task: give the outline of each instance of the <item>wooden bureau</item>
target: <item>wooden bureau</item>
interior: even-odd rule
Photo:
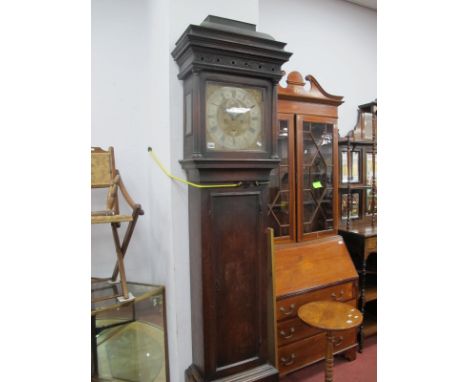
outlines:
[[[275,247],[276,306],[277,364],[281,376],[298,369],[324,359],[325,351],[325,333],[317,329],[312,328],[303,323],[297,316],[297,311],[301,305],[312,301],[325,300],[332,300],[345,302],[357,307],[357,289],[358,275],[341,236],[334,235],[323,239],[298,243],[280,244]],[[348,359],[352,360],[356,358],[357,335],[356,330],[347,331],[337,334],[338,341],[335,347],[335,353],[344,353]]]

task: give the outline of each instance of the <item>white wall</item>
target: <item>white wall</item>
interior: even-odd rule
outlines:
[[[130,193],[137,202],[141,203],[145,213],[139,220],[125,259],[127,278],[134,281],[156,283],[166,285],[168,298],[168,317],[170,340],[169,352],[174,353],[174,346],[177,329],[174,324],[173,274],[172,237],[171,184],[154,165],[147,152],[147,147],[151,145],[163,163],[169,164],[171,159],[169,110],[168,5],[161,1],[147,0],[92,0],[92,145],[107,147],[111,145],[115,147],[116,163]],[[109,227],[92,226],[92,275],[105,276],[112,271],[115,258]],[[177,361],[173,361],[172,380],[177,381]],[[97,204],[97,198],[93,198],[93,204]],[[171,358],[178,358],[173,353]]]
[[[339,131],[343,135],[355,126],[357,115],[357,106],[374,100],[377,96],[377,68],[376,64],[377,54],[377,12],[363,7],[340,0],[259,0],[259,30],[272,35],[276,39],[288,43],[286,49],[293,53],[291,60],[282,67],[287,71],[299,70],[304,76],[311,73],[328,93],[344,96],[345,103],[339,107]]]
[[[258,24],[258,2],[247,0],[233,2],[210,0],[92,0],[92,146],[114,146],[117,165],[131,194],[137,202],[141,203],[145,213],[138,222],[125,262],[129,280],[164,284],[166,288],[170,367],[171,381],[184,381],[184,371],[191,363],[192,356],[191,347],[189,264],[188,243],[188,195],[186,186],[170,181],[151,160],[146,147],[151,146],[162,162],[177,176],[186,176],[177,160],[182,159],[182,119],[183,107],[182,84],[177,78],[178,67],[170,55],[176,41],[188,25],[201,23],[208,14],[231,18]],[[109,226],[92,226],[92,275],[97,276],[108,276],[113,269],[115,258]],[[93,207],[97,207],[100,198],[92,197]]]
[[[158,192],[161,198],[151,198],[149,193],[151,176],[146,148],[149,144],[151,129],[155,124],[156,115],[152,106],[155,102],[155,98],[151,91],[151,75],[153,68],[151,59],[152,43],[151,36],[152,24],[150,14],[151,0],[141,0],[134,2],[126,0],[92,0],[92,145],[105,147],[114,146],[117,165],[133,199],[142,204],[145,214],[138,222],[126,259],[126,268],[129,280],[156,281],[164,282],[166,272],[161,271],[168,266],[155,266],[161,262],[156,262],[153,253],[168,252],[168,243],[164,240],[153,240],[152,236],[161,232],[170,217],[169,210],[162,214],[159,219],[155,219],[152,209],[160,210],[158,203],[170,197],[169,185],[164,185],[161,178],[162,187]],[[107,276],[114,263],[113,246],[109,226],[92,226],[92,266],[93,276]],[[160,155],[168,159],[170,153],[166,145],[161,145]],[[95,207],[103,200],[94,195],[92,200]],[[169,133],[160,128],[159,134],[166,135],[168,140]]]
[[[191,363],[190,297],[188,239],[188,196],[186,186],[170,181],[151,160],[146,149],[151,145],[160,159],[173,174],[185,177],[178,161],[182,158],[183,107],[182,84],[177,78],[178,69],[170,54],[178,38],[190,23],[199,24],[209,14],[235,19],[259,25],[258,30],[271,34],[274,38],[288,43],[287,49],[295,53],[286,70],[298,69],[305,74],[313,74],[328,92],[346,96],[346,104],[341,107],[340,116],[351,128],[354,122],[356,105],[375,98],[375,12],[340,1],[282,0],[242,0],[230,1],[208,0],[92,0],[92,146],[114,146],[117,165],[131,194],[137,202],[141,203],[145,213],[138,222],[126,259],[126,268],[129,280],[164,284],[166,288],[171,381],[184,381],[184,371]],[[92,226],[92,273],[97,276],[108,276],[114,264],[114,251],[109,228],[104,226]],[[93,198],[93,205],[97,205],[97,198]],[[361,78],[364,72],[368,80]]]

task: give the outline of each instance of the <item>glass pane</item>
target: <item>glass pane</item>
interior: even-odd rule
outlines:
[[[366,156],[366,184],[368,185],[372,185],[373,172],[373,168],[372,153],[367,153]],[[377,158],[375,155],[375,180],[377,183]]]
[[[371,140],[372,138],[372,114],[370,113],[362,113],[362,121],[363,127],[362,125],[364,135],[363,139],[367,139]]]
[[[290,205],[289,172],[289,121],[287,120],[279,120],[278,145],[278,154],[280,158],[280,165],[272,171],[270,175],[269,192],[269,207],[268,214],[269,226],[273,228],[275,237],[284,236],[288,236],[290,233],[289,215]]]
[[[373,198],[372,193],[372,189],[367,189],[366,192],[366,214],[368,214],[368,215],[372,214],[372,200]],[[375,202],[374,203],[374,213],[377,213],[377,194],[375,194],[374,197]]]
[[[348,174],[348,155],[347,151],[341,151],[342,171],[342,183],[348,183],[348,179],[352,183],[359,183],[360,179],[360,153],[356,151],[351,152],[351,179],[349,179]]]
[[[342,180],[341,178],[342,183],[347,183],[348,181],[348,158],[347,151],[342,151],[341,154],[341,166]]]
[[[333,125],[329,124],[308,122],[303,122],[303,129],[303,177],[303,232],[306,233],[324,230],[333,228],[333,182],[332,184],[333,154],[332,138],[333,136]]]
[[[352,167],[351,182],[355,183],[359,182],[359,175],[360,161],[360,157],[359,152],[352,152]]]
[[[133,283],[128,282],[129,291],[136,297],[131,302],[121,303],[114,298],[103,300],[92,305],[91,318],[92,360],[92,381],[99,381],[167,382],[169,373],[165,351],[167,343],[165,328],[165,311],[164,288],[160,286]],[[105,281],[92,283],[92,298],[96,299],[113,295],[120,286],[116,284],[112,285]]]
[[[359,192],[352,192],[351,195],[351,207],[349,211],[349,218],[354,219],[355,219],[359,218],[360,202]],[[342,208],[341,213],[342,219],[347,219],[348,217],[348,193],[343,193],[342,196],[342,202],[341,204]]]

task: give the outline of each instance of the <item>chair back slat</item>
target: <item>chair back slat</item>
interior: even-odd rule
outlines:
[[[101,188],[110,187],[115,176],[115,165],[114,158],[113,147],[109,147],[108,151],[98,147],[91,147],[91,188]]]

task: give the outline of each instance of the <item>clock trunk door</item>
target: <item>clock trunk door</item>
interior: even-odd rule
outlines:
[[[265,362],[266,354],[266,300],[265,296],[266,282],[263,270],[267,268],[266,254],[262,237],[263,217],[261,209],[263,192],[259,191],[220,192],[210,191],[210,242],[209,261],[213,284],[204,289],[210,292],[208,307],[210,319],[207,323],[208,342],[211,349],[210,370],[214,377],[218,378],[253,367]]]

